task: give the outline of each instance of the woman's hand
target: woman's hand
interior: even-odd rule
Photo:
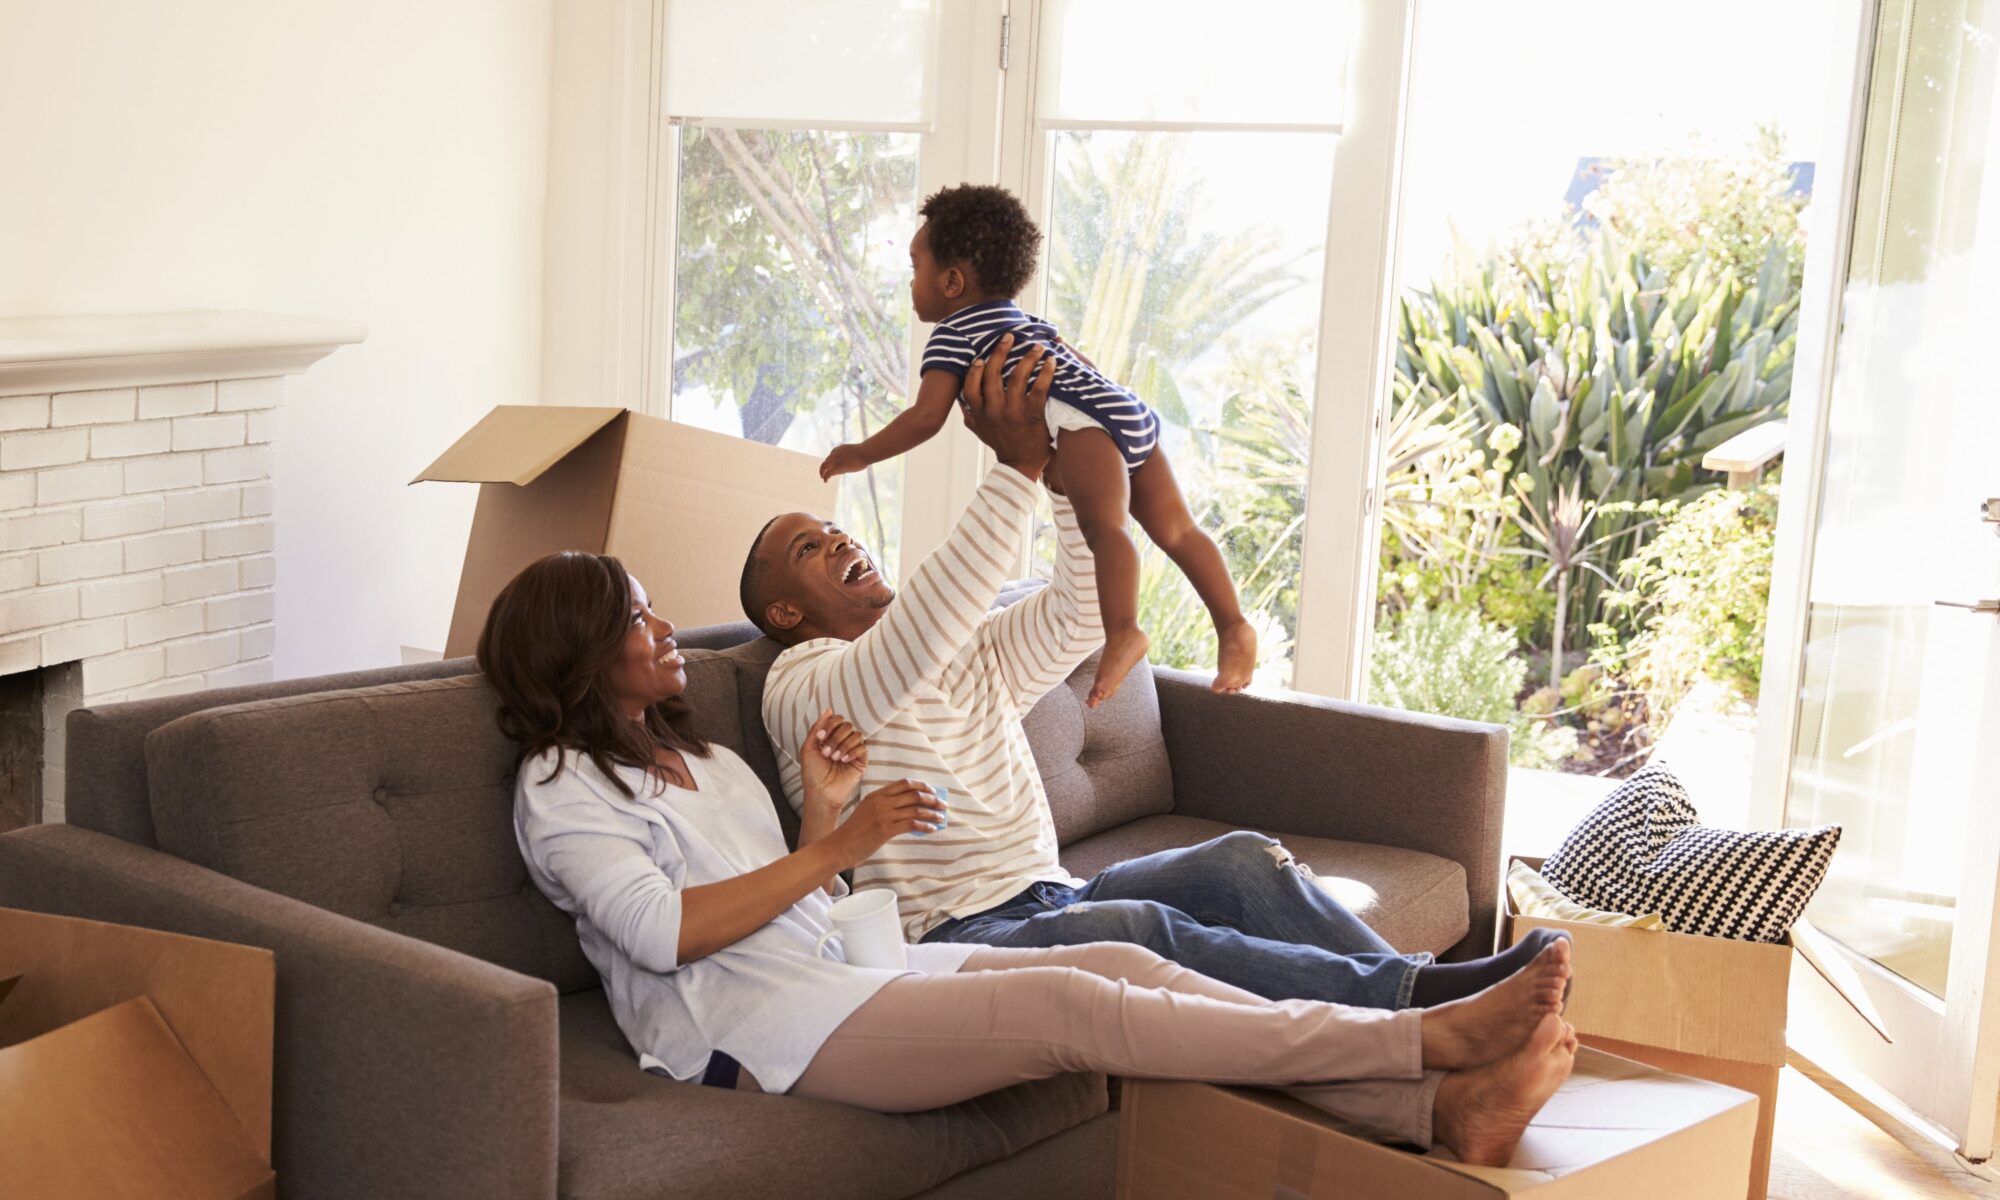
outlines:
[[[866,739],[852,723],[829,708],[825,709],[809,731],[799,752],[805,807],[823,810],[836,818],[860,783],[867,765]]]
[[[928,784],[906,779],[874,791],[862,800],[848,818],[828,839],[836,841],[848,868],[862,863],[890,839],[909,833],[926,834],[944,828],[946,823],[945,803]]]

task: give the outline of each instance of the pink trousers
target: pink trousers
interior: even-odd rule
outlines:
[[[1385,1011],[1303,1000],[1270,1001],[1181,967],[1140,946],[1120,943],[1094,943],[1041,949],[979,948],[957,974],[901,976],[889,983],[836,1029],[790,1092],[893,1113],[945,1106],[1013,1084],[1070,1072],[1292,1087],[1301,1097],[1355,1125],[1429,1148],[1433,1105],[1442,1073],[1421,1068],[1420,1010]]]

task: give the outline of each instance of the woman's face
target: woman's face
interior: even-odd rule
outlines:
[[[635,718],[652,705],[681,694],[686,686],[684,660],[673,639],[674,625],[651,611],[647,594],[636,579],[631,580],[633,603],[629,626],[620,656],[610,671],[610,682],[622,709]]]

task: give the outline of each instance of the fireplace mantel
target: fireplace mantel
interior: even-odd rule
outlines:
[[[362,341],[368,331],[362,322],[240,310],[171,313],[0,318],[0,396],[100,390],[136,386],[271,377],[299,373],[337,347]]]

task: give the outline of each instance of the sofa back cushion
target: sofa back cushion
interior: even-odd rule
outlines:
[[[1151,667],[1143,660],[1132,669],[1116,694],[1093,711],[1084,705],[1100,657],[1095,653],[1033,707],[1022,720],[1047,793],[1058,838],[1061,846],[1144,817],[1172,811],[1172,781],[1162,730],[1158,694]]]
[[[264,889],[549,980],[564,992],[596,985],[596,974],[582,955],[572,922],[533,886],[517,848],[511,820],[516,747],[497,731],[497,696],[479,675],[252,702],[195,712],[155,729],[145,742],[153,821],[162,849]],[[700,733],[728,744],[734,736],[734,675],[728,664],[691,652],[688,675]]]
[[[470,657],[306,678],[301,678],[118,703],[86,705],[71,712],[65,727],[65,821],[148,848],[158,846],[152,819],[145,756],[145,739],[154,729],[196,710],[268,699],[475,673],[477,668]]]

